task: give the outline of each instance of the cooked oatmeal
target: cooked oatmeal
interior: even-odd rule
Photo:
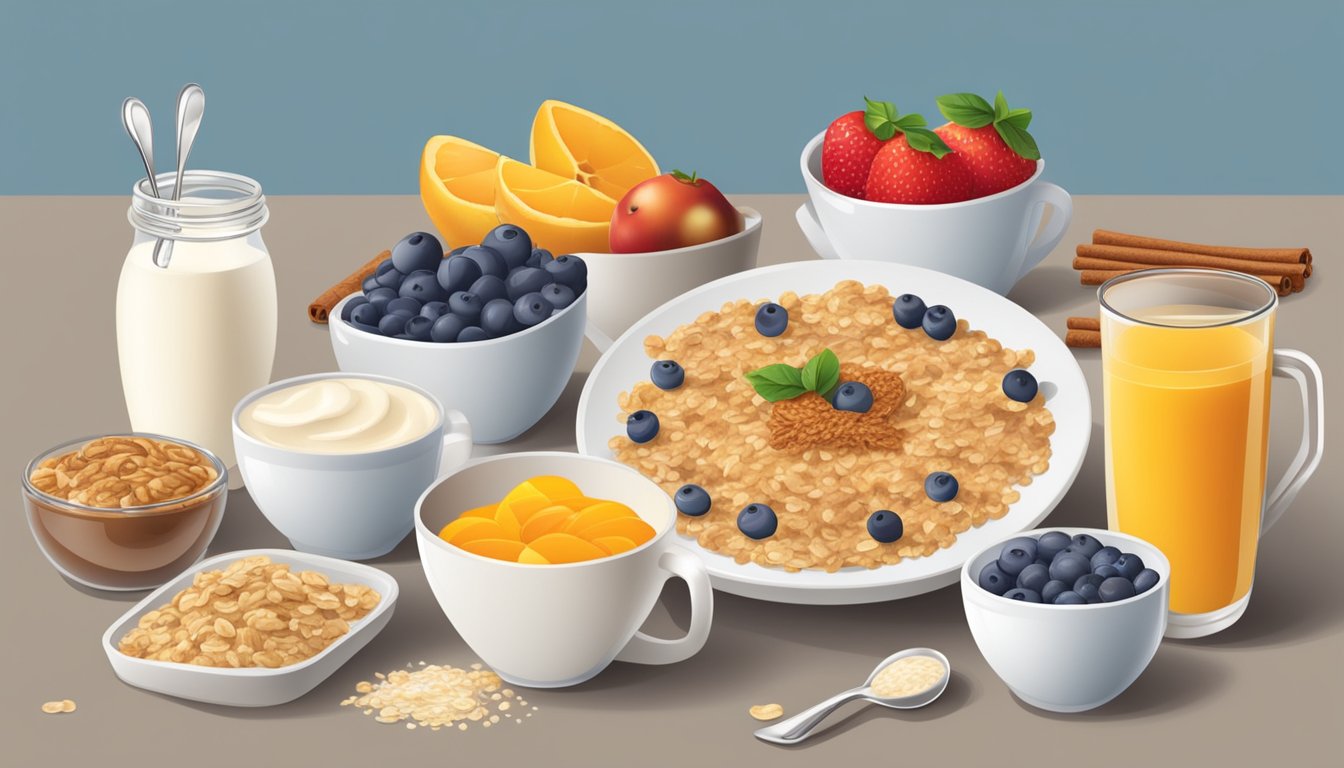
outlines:
[[[675,359],[685,369],[685,384],[665,391],[643,380],[619,397],[621,423],[636,409],[657,413],[662,428],[652,441],[638,445],[622,434],[608,442],[616,459],[641,471],[671,494],[687,482],[705,487],[714,503],[703,517],[678,516],[677,529],[708,549],[732,556],[736,561],[789,570],[876,567],[931,554],[954,543],[959,533],[1005,515],[1022,486],[1047,469],[1054,421],[1040,394],[1028,404],[1006,398],[1000,385],[1007,370],[1029,367],[1035,357],[1030,350],[1010,350],[961,319],[952,338],[937,342],[922,331],[900,328],[892,318],[892,296],[884,286],[844,281],[822,295],[783,294],[777,301],[789,312],[789,327],[780,337],[762,337],[753,326],[758,301],[738,300],[676,329],[669,337],[648,336],[644,348],[650,359]],[[800,366],[827,347],[838,356],[845,376],[877,382],[886,373],[898,375],[902,386],[872,386],[876,400],[868,417],[883,413],[887,436],[860,440],[796,441],[811,447],[772,448],[772,412],[807,407],[805,399],[767,403],[744,377],[747,372],[777,363]],[[736,527],[737,512],[750,503],[768,503],[779,516],[778,532],[762,541],[748,538]],[[877,542],[865,529],[869,515],[880,508],[896,511],[904,521],[904,536],[889,544]],[[934,471],[952,472],[961,487],[954,500],[937,504],[924,493],[924,478]],[[894,390],[904,398],[898,405],[882,401]]]

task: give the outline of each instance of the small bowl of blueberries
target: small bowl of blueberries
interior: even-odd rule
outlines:
[[[1126,690],[1149,665],[1165,632],[1168,612],[1170,565],[1159,549],[1143,540],[1117,532],[1079,527],[1032,530],[995,544],[968,559],[962,569],[961,586],[964,609],[973,638],[988,664],[1018,698],[1036,708],[1065,713],[1086,711],[1101,706]]]
[[[502,224],[488,233],[480,244],[458,247],[447,253],[434,235],[416,231],[401,239],[357,293],[343,299],[333,311],[329,327],[336,360],[341,371],[382,375],[407,381],[431,392],[446,406],[465,413],[478,443],[498,443],[514,439],[533,426],[550,410],[566,386],[579,356],[586,326],[587,266],[578,256],[553,253],[535,246],[527,232],[516,225]]]

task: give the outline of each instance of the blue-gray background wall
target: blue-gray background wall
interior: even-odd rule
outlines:
[[[138,161],[119,124],[119,104],[126,95],[141,96],[155,114],[160,169],[172,165],[172,101],[187,80],[203,83],[209,103],[192,165],[252,174],[272,193],[413,193],[423,141],[432,134],[453,133],[524,158],[531,115],[545,97],[571,101],[609,116],[639,137],[665,168],[695,169],[729,192],[799,192],[797,155],[804,142],[842,112],[860,107],[865,93],[942,123],[932,99],[948,91],[1005,92],[1013,106],[1029,106],[1050,177],[1075,193],[1319,194],[1344,192],[1343,2],[1336,0],[1229,1],[873,0],[678,0],[665,2],[350,0],[111,1],[0,0],[0,194],[120,194],[139,176]]]

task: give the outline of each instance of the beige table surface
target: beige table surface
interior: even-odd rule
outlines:
[[[1344,296],[1337,273],[1344,250],[1344,198],[1078,197],[1073,225],[1060,248],[1009,295],[1062,334],[1065,316],[1094,312],[1094,291],[1080,287],[1069,265],[1072,249],[1097,227],[1248,245],[1312,247],[1318,267],[1306,291],[1282,302],[1277,342],[1313,354],[1326,374],[1330,451],[1321,470],[1261,547],[1256,590],[1241,623],[1208,640],[1164,643],[1146,673],[1127,692],[1097,711],[1069,716],[1046,714],[1017,701],[984,663],[966,628],[957,586],[899,602],[847,607],[792,607],[717,594],[711,638],[698,657],[670,668],[618,664],[576,689],[528,694],[540,710],[523,724],[436,732],[384,725],[338,704],[358,681],[416,660],[463,665],[476,661],[433,602],[410,539],[375,564],[398,578],[402,592],[394,617],[381,635],[323,684],[296,702],[268,709],[234,709],[180,701],[129,687],[117,681],[99,646],[100,635],[138,596],[96,594],[74,588],[48,566],[30,538],[14,486],[10,512],[0,520],[0,559],[4,591],[0,764],[22,766],[108,765],[259,766],[358,765],[840,765],[847,761],[910,765],[1336,765],[1344,746],[1344,580],[1340,556],[1344,478],[1337,453],[1344,430]],[[124,198],[0,198],[0,233],[6,277],[3,397],[5,413],[0,465],[15,484],[31,455],[69,437],[127,429],[116,363],[113,311],[117,274],[130,237]],[[265,236],[275,263],[282,312],[274,378],[335,369],[326,329],[307,323],[303,307],[320,289],[408,231],[431,228],[416,197],[276,197]],[[822,734],[799,748],[780,748],[756,741],[747,707],[776,701],[791,713],[859,680],[886,654],[915,644],[942,649],[955,669],[946,695],[926,709],[901,713],[852,705]],[[1079,478],[1048,523],[1105,527],[1098,351],[1077,352],[1093,395],[1094,438]],[[798,196],[739,196],[765,214],[761,264],[814,258],[792,219]],[[241,491],[233,496],[211,553],[288,545]],[[544,422],[503,450],[572,449],[580,372]],[[1271,474],[1280,472],[1298,439],[1299,410],[1286,386],[1274,395]],[[685,589],[674,581],[652,621],[656,631],[673,634],[686,615]],[[73,715],[44,716],[41,702],[69,697],[80,705]],[[585,372],[597,357],[590,347],[579,364]]]

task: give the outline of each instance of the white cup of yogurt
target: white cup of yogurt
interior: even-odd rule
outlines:
[[[427,487],[465,462],[472,452],[471,428],[462,412],[447,410],[427,391],[402,381],[375,375],[331,372],[285,379],[254,391],[238,402],[232,413],[232,427],[238,466],[254,501],[268,520],[300,551],[352,560],[372,559],[391,551],[412,529],[416,500]]]

